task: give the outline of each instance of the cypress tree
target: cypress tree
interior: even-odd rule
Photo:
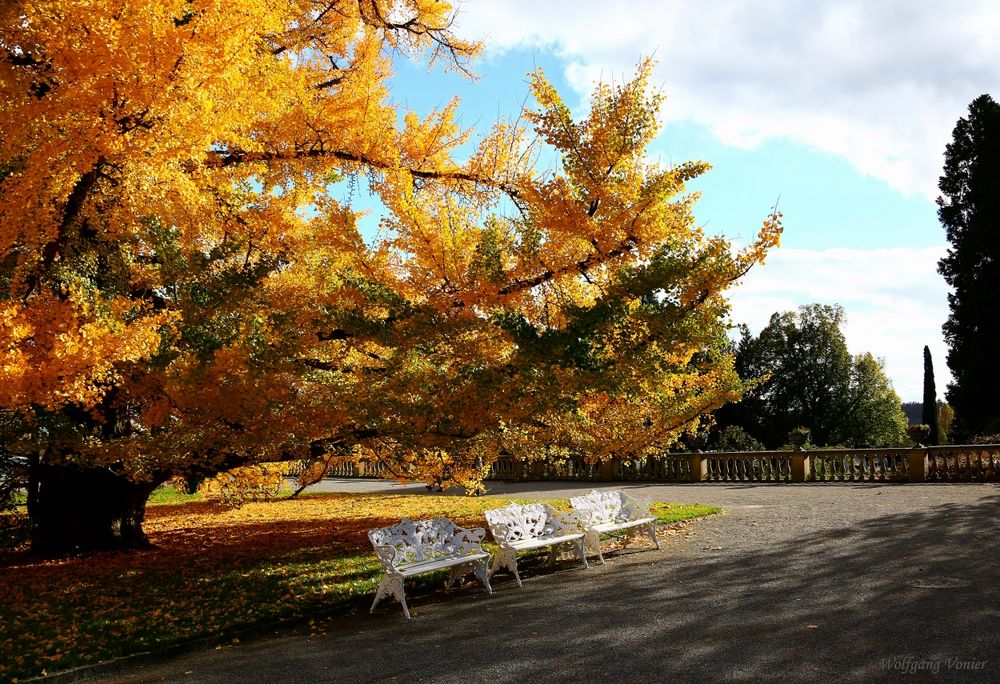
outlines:
[[[924,359],[923,397],[922,422],[930,427],[930,432],[928,437],[929,445],[935,446],[940,444],[939,423],[938,417],[937,400],[932,358],[929,347],[925,345],[923,353]]]
[[[1000,426],[1000,360],[996,345],[1000,337],[1000,242],[1000,106],[988,95],[981,95],[970,104],[968,116],[959,120],[954,129],[952,142],[946,147],[944,171],[939,183],[938,213],[950,245],[947,255],[939,263],[939,270],[953,291],[948,295],[950,314],[942,329],[949,348],[947,361],[955,380],[947,389],[947,399],[955,411],[958,434],[963,437],[997,431]]]

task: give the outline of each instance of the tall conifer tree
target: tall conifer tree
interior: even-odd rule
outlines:
[[[955,409],[959,432],[965,435],[995,431],[1000,421],[1000,359],[996,352],[996,342],[1000,337],[1000,300],[996,295],[1000,282],[1000,106],[988,95],[982,95],[971,103],[967,117],[959,120],[954,129],[952,142],[946,147],[944,173],[940,179],[939,217],[951,245],[946,256],[939,263],[939,270],[953,290],[949,295],[950,315],[943,329],[949,348],[947,361],[955,380],[946,391],[948,401]]]

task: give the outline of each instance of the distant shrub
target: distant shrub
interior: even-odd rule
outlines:
[[[765,450],[765,445],[745,431],[742,427],[735,425],[728,425],[717,431],[710,442],[711,449],[717,451],[761,451]]]

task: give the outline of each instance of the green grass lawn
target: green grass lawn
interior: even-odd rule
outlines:
[[[285,620],[307,623],[309,618],[366,610],[382,572],[366,537],[367,530],[396,523],[401,517],[420,518],[447,516],[468,527],[483,526],[482,510],[507,504],[510,499],[415,495],[367,495],[321,494],[298,499],[251,504],[234,511],[178,492],[162,491],[148,509],[146,529],[155,548],[128,553],[102,553],[51,561],[39,560],[22,553],[0,559],[5,595],[0,607],[0,681],[10,681],[144,651],[160,649],[198,637],[219,637]],[[657,503],[652,507],[661,523],[668,524],[717,513],[717,508],[692,504]],[[412,583],[415,601],[441,600],[439,577],[423,576]],[[388,603],[385,610],[394,617],[398,606]],[[553,500],[552,505],[567,509],[567,501]]]
[[[195,501],[204,501],[204,497],[198,493],[188,494],[177,489],[169,485],[163,485],[154,490],[148,501],[149,505],[179,504]]]

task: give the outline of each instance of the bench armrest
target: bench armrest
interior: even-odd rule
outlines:
[[[384,569],[386,572],[395,570],[394,562],[396,554],[396,549],[390,546],[376,545],[374,547],[375,553]]]
[[[630,496],[623,493],[623,503],[621,511],[623,516],[628,520],[632,520],[647,517],[651,514],[651,505],[647,503],[642,504]]]
[[[579,519],[581,527],[585,529],[589,528],[594,524],[595,512],[594,510],[587,508],[582,508],[576,509],[576,507],[573,511]]]
[[[510,528],[507,524],[500,522],[494,522],[489,524],[490,532],[495,542],[500,545],[505,545],[507,540]]]

